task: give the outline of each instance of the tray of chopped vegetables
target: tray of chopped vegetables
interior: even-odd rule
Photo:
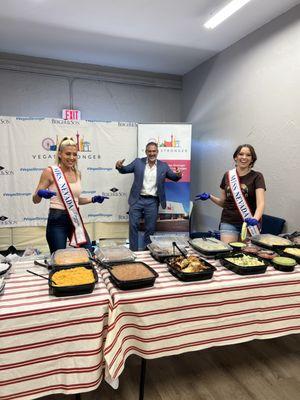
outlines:
[[[240,253],[241,254],[236,254],[228,256],[224,256],[220,261],[223,266],[237,274],[242,275],[249,275],[260,274],[265,273],[268,265],[268,262],[250,254],[246,254]]]

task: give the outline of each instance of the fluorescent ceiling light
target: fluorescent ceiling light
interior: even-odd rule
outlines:
[[[232,0],[231,2],[224,7],[204,24],[204,27],[208,29],[213,29],[233,14],[250,1],[251,0]]]

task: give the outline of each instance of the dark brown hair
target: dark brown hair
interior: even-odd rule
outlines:
[[[235,159],[240,152],[243,147],[245,147],[249,149],[252,157],[252,160],[250,166],[253,167],[255,162],[256,162],[257,158],[257,156],[253,146],[249,144],[242,144],[237,147],[233,155],[233,159]]]

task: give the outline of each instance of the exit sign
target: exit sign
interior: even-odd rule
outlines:
[[[81,118],[81,112],[78,110],[67,109],[63,109],[62,112],[62,118],[65,120],[80,120]]]

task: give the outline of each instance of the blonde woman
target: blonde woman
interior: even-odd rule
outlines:
[[[78,169],[77,159],[78,149],[75,140],[71,137],[64,137],[60,142],[57,148],[56,159],[56,165],[47,168],[42,172],[39,183],[33,196],[33,203],[37,204],[41,202],[42,198],[46,199],[50,199],[50,206],[46,231],[46,237],[49,247],[51,253],[57,250],[66,248],[67,240],[70,239],[70,244],[76,247],[85,247],[92,250],[91,243],[82,221],[78,206],[93,203],[101,203],[109,197],[99,195],[92,197],[81,197],[81,175]]]

